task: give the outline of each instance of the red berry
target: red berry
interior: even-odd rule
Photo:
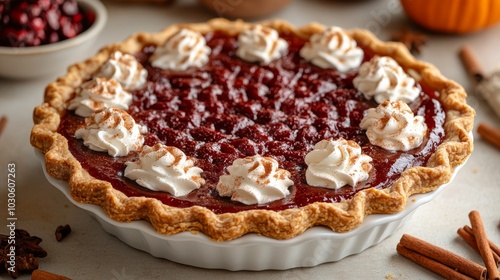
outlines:
[[[70,1],[65,1],[62,5],[62,6],[61,10],[67,15],[74,15],[78,13],[79,11],[79,9],[77,3],[74,1],[68,0]]]
[[[42,8],[40,9],[47,10],[51,7],[51,1],[49,0],[37,0],[36,3]]]
[[[46,33],[44,29],[39,30],[35,31],[34,32],[36,38],[40,38],[43,41],[45,41],[46,37]]]
[[[52,30],[57,30],[60,28],[59,17],[60,19],[60,14],[58,10],[56,10],[50,9],[52,10],[48,10],[45,14],[45,18],[47,22],[47,23]]]
[[[36,17],[40,16],[41,12],[42,12],[42,8],[41,6],[36,4],[32,4],[29,9],[29,13],[31,17]]]
[[[6,12],[6,14],[2,16],[2,20],[1,21],[3,25],[7,26],[9,24],[10,18],[8,14]]]
[[[59,41],[60,39],[60,38],[57,32],[51,32],[48,37],[48,43],[54,43]]]
[[[58,5],[64,4],[63,3],[67,0],[52,0],[53,4],[57,6]],[[38,1],[42,1],[44,0],[40,0]],[[49,1],[51,0],[47,0]]]
[[[96,17],[94,12],[90,11],[86,11],[85,13],[85,17],[87,21],[88,26],[92,25],[94,22]]]
[[[69,19],[65,17],[61,17],[60,21],[61,27],[61,32],[64,37],[68,38],[72,38],[76,36],[80,31],[81,29],[81,25],[77,24],[73,24]]]
[[[18,1],[18,3],[16,3],[17,1],[13,3],[13,5],[18,4],[16,8],[19,10],[26,12],[28,11],[28,3],[24,1]]]
[[[37,46],[45,43],[46,39],[46,34],[44,30],[43,29],[38,31],[34,34],[33,40],[32,42],[28,42],[33,46]]]
[[[38,31],[42,30],[43,31],[46,25],[44,21],[41,18],[37,17],[35,18],[33,18],[30,22],[29,27],[33,29],[34,31]]]
[[[29,19],[28,15],[26,13],[19,9],[17,9],[10,12],[10,21],[15,24],[16,24],[19,26],[23,26],[27,24]]]
[[[75,15],[71,17],[71,21],[74,23],[78,23],[82,22],[83,18],[83,15],[80,13],[79,13],[75,14]]]

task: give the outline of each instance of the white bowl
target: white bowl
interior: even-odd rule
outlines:
[[[23,47],[19,48],[9,47],[0,47],[0,76],[8,78],[23,79],[33,78],[51,74],[61,71],[61,73],[69,66],[81,58],[93,46],[98,35],[102,30],[107,20],[107,12],[105,7],[100,1],[94,0],[77,0],[78,4],[84,9],[93,11],[96,17],[94,22],[90,28],[73,38],[50,44],[32,47]]]
[[[377,244],[397,231],[412,215],[415,209],[436,197],[449,183],[441,186],[434,191],[428,193],[413,195],[408,201],[404,210],[395,214],[373,214],[366,217],[361,225],[354,230],[344,233],[336,233],[325,227],[314,227],[307,230],[302,234],[287,240],[278,240],[254,234],[248,234],[234,240],[222,242],[214,242],[203,234],[187,232],[167,236],[157,233],[148,221],[135,221],[127,223],[114,221],[105,213],[102,207],[95,205],[76,202],[71,196],[69,185],[66,181],[55,179],[46,173],[44,155],[35,149],[36,155],[42,164],[42,168],[49,182],[58,189],[76,206],[89,212],[107,232],[115,236],[130,246],[149,253],[153,256],[196,267],[214,269],[223,269],[235,271],[244,270],[282,270],[301,267],[310,267],[325,263],[338,261],[348,256],[359,253],[372,246]],[[451,181],[465,163],[455,168]]]

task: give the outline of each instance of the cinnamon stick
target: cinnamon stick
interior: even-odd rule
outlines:
[[[500,148],[500,130],[495,128],[492,126],[488,124],[484,123],[479,123],[477,130],[480,136],[491,144],[498,148]]]
[[[0,119],[0,135],[1,135],[7,123],[7,117],[5,116],[1,116]]]
[[[399,244],[410,250],[418,253],[426,257],[444,265],[465,275],[474,279],[484,279],[487,271],[486,268],[472,261],[455,254],[452,252],[412,236],[404,234],[401,239]],[[435,268],[441,271],[441,268]]]
[[[477,247],[477,243],[475,238],[474,235],[463,227],[457,230],[458,235],[475,251],[479,254],[480,254],[479,248]],[[500,263],[500,256],[492,249],[493,256],[498,267]],[[470,227],[468,229],[472,230]]]
[[[465,45],[459,51],[459,56],[461,59],[469,75],[473,78],[476,83],[480,82],[484,77],[484,72],[477,59],[472,51],[469,46]]]
[[[37,269],[32,272],[31,280],[71,280],[70,278],[60,275],[45,271],[38,269]]]
[[[493,243],[492,241],[488,240],[488,242],[492,251],[496,253],[499,257],[500,255],[500,247]],[[467,232],[471,234],[473,234],[472,228],[466,225],[462,228]]]
[[[407,248],[400,243],[397,246],[397,252],[401,255],[405,257],[427,269],[447,279],[467,280],[474,279],[457,271],[456,270],[445,265],[435,260],[418,253]]]
[[[469,213],[469,217],[472,227],[472,231],[476,239],[476,242],[480,252],[480,254],[485,264],[487,270],[488,280],[500,280],[500,275],[491,250],[484,228],[482,220],[480,215],[478,211],[473,211]]]

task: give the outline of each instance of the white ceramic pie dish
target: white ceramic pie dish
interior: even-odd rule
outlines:
[[[324,263],[338,261],[350,255],[357,254],[389,237],[407,221],[418,207],[432,200],[446,187],[451,183],[458,171],[465,163],[455,168],[453,175],[450,182],[429,193],[414,195],[409,199],[404,210],[395,214],[384,214],[368,215],[359,227],[347,233],[336,233],[325,227],[313,227],[297,237],[286,240],[278,240],[254,234],[249,234],[231,241],[215,242],[201,233],[196,234],[187,232],[167,236],[157,233],[147,221],[135,221],[127,223],[115,221],[108,217],[100,206],[76,202],[71,196],[68,183],[62,180],[55,179],[46,173],[43,154],[35,149],[36,156],[42,163],[43,171],[49,182],[62,192],[74,205],[89,212],[100,224],[105,230],[130,246],[149,253],[153,256],[184,264],[202,268],[233,270],[282,270],[301,267],[310,267]]]

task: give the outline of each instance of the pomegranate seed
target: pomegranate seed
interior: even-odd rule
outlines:
[[[45,23],[41,18],[37,17],[35,18],[34,18],[30,21],[30,25],[29,26],[35,31],[39,31],[44,29],[46,24]]]
[[[74,23],[78,23],[82,22],[83,18],[83,15],[80,13],[79,13],[75,14],[75,15],[71,17],[72,22]]]
[[[33,37],[32,38],[32,39],[26,41],[24,45],[24,46],[28,47],[35,46],[39,46],[41,44],[41,40],[39,38]]]
[[[22,11],[27,12],[29,7],[28,8],[28,3],[23,1],[21,3],[20,1],[17,7],[17,9]]]
[[[12,11],[11,12],[10,14],[11,22],[20,26],[23,26],[27,24],[29,19],[28,15],[24,12],[20,10],[17,9]]]
[[[45,41],[46,37],[46,33],[44,29],[39,30],[34,32],[36,38],[38,38],[42,40],[43,41]]]
[[[88,26],[91,26],[94,22],[96,17],[94,13],[91,11],[86,11],[85,14],[85,16],[87,20]]]
[[[57,32],[52,32],[48,37],[48,43],[54,43],[59,41],[60,39],[60,38]]]
[[[1,39],[5,39],[8,38],[9,34],[14,31],[16,31],[11,27],[5,27],[7,28],[0,29],[0,37]]]
[[[50,9],[52,10],[48,10],[45,14],[45,17],[48,24],[52,30],[58,30],[60,27],[59,19],[60,15],[58,11],[56,10]]]
[[[41,6],[36,4],[32,4],[31,6],[30,4],[29,12],[31,17],[39,17],[42,11],[42,7]]]
[[[34,31],[29,31],[28,29],[25,39],[24,44],[27,46],[36,46],[37,39],[36,34]]]
[[[71,22],[68,17],[64,16],[60,16],[58,19],[59,25],[62,30],[65,26],[70,25]]]
[[[64,37],[65,36],[67,38],[71,38],[75,37],[78,33],[79,30],[78,25],[75,25],[71,23],[67,18],[65,22],[64,20],[61,24],[61,31]]]
[[[37,46],[43,44],[46,38],[45,32],[44,30],[40,30],[37,32],[35,32],[32,40],[27,42],[28,45],[33,46]]]
[[[51,1],[49,0],[38,0],[37,3],[41,8],[43,10],[48,10],[51,6]]]
[[[71,16],[77,14],[79,10],[78,7],[77,3],[75,1],[71,1],[71,0],[69,1],[65,1],[62,5],[62,10],[66,15],[70,15]]]

